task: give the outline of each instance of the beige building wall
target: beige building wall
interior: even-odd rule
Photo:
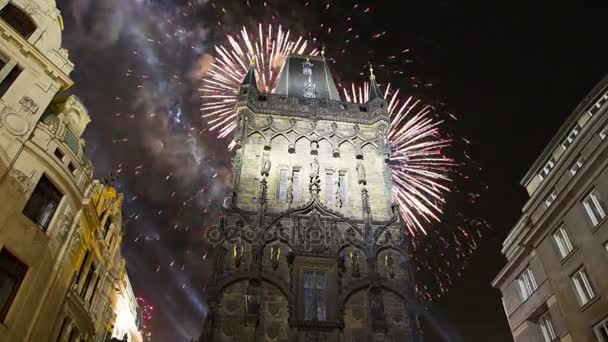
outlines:
[[[125,263],[120,253],[122,238],[121,196],[111,187],[92,180],[92,164],[85,158],[82,134],[90,120],[87,110],[77,97],[61,95],[74,84],[68,75],[74,67],[61,43],[62,20],[54,0],[0,0],[0,265],[3,284],[7,284],[0,301],[0,341],[103,341],[113,328],[117,298],[114,287],[125,275]]]

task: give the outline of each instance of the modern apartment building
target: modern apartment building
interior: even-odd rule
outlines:
[[[493,285],[502,292],[504,309],[516,342],[533,341],[571,341],[580,342],[591,341],[608,342],[608,205],[608,104],[608,77],[604,77],[582,101],[562,126],[525,176],[522,183],[531,197],[524,206],[522,215],[503,243],[502,253],[507,257],[507,263],[493,281]]]

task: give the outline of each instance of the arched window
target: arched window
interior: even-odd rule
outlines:
[[[34,33],[36,29],[36,25],[29,16],[19,8],[10,3],[0,10],[0,18],[1,18],[14,29],[24,38],[27,39]]]

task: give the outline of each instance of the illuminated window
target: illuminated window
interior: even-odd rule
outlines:
[[[9,3],[0,11],[0,18],[1,18],[16,31],[25,39],[27,39],[35,32],[36,28],[35,24],[27,14],[17,7]]]
[[[605,124],[599,132],[598,134],[603,141],[608,135],[608,122],[605,123]]]
[[[562,224],[559,229],[558,229],[553,233],[553,237],[559,253],[562,259],[569,255],[573,251],[573,247],[568,233],[565,229],[564,225]]]
[[[550,314],[547,312],[539,318],[538,322],[541,332],[542,335],[545,342],[551,342],[557,340],[557,337],[551,319]]]
[[[304,320],[314,320],[323,321],[327,320],[326,313],[326,272],[303,272],[304,306]]]
[[[557,196],[557,192],[556,188],[552,188],[550,193],[549,193],[545,199],[544,203],[547,208],[550,207],[555,200]]]
[[[608,102],[608,92],[607,92],[600,98],[599,98],[593,106],[589,108],[588,113],[592,116],[597,113],[602,106],[607,102]]]
[[[571,278],[576,295],[580,305],[582,306],[586,304],[595,297],[595,293],[588,276],[584,268],[582,268],[572,275]]]
[[[537,288],[537,284],[532,271],[529,267],[517,278],[518,285],[520,290],[520,293],[522,300],[526,300]]]
[[[605,209],[604,211],[603,205],[599,197],[598,191],[594,189],[583,199],[582,203],[586,213],[593,226],[597,226],[601,220],[603,220],[606,216]]]
[[[555,165],[555,158],[553,157],[551,157],[545,164],[542,169],[539,173],[539,176],[541,180],[545,179],[548,176]]]
[[[582,155],[579,155],[577,158],[570,167],[569,172],[570,170],[571,175],[573,175],[574,176],[582,166],[584,160]]]
[[[0,320],[4,320],[9,310],[27,271],[28,267],[17,258],[5,249],[0,252]]]
[[[23,211],[24,215],[40,226],[44,230],[46,230],[63,196],[50,180],[45,176],[43,175],[38,183],[26,205]]]
[[[568,148],[572,143],[576,137],[579,133],[581,128],[579,124],[577,123],[576,123],[566,138],[562,143],[561,145],[564,150]]]

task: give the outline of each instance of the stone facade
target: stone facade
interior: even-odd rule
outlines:
[[[608,224],[606,220],[608,196],[608,80],[606,76],[585,98],[570,116],[522,181],[531,197],[523,208],[523,214],[504,242],[502,251],[507,259],[507,264],[493,281],[493,285],[501,291],[505,312],[516,342],[549,341],[608,342]]]
[[[74,69],[66,50],[61,47],[62,20],[54,0],[0,0],[0,201],[0,285],[0,341],[104,341],[115,320],[113,279],[124,274],[124,261],[119,251],[122,239],[121,216],[122,198],[113,188],[92,180],[92,164],[85,158],[82,134],[90,120],[86,109],[77,97],[59,95],[74,84],[68,75]]]
[[[211,229],[207,238],[217,246],[215,270],[207,289],[210,312],[206,320],[202,341],[417,341],[416,326],[415,298],[403,231],[392,201],[392,182],[388,161],[390,151],[386,143],[388,116],[384,99],[376,98],[363,105],[332,100],[335,89],[319,89],[319,84],[332,88],[333,82],[311,78],[301,86],[288,84],[283,86],[289,94],[262,94],[257,90],[253,66],[240,89],[236,110],[238,119],[235,140],[233,192],[224,202],[224,214],[217,228]],[[323,57],[290,56],[285,64],[293,65],[279,77],[283,80],[297,80],[298,66],[307,64],[328,70]],[[309,96],[311,88],[328,97]]]

